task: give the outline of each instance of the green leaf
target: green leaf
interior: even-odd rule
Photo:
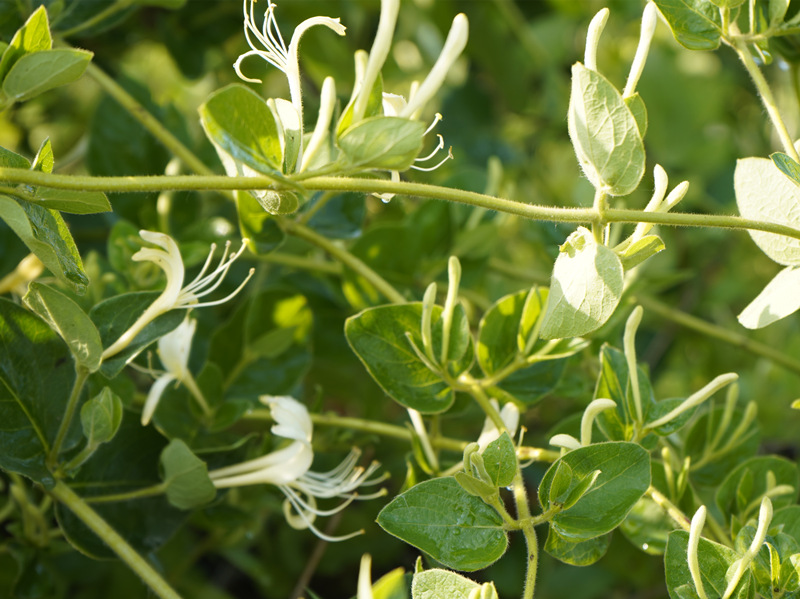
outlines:
[[[614,196],[627,195],[636,189],[644,173],[645,165],[645,152],[638,121],[618,91],[606,78],[596,71],[587,68],[579,62],[572,66],[572,88],[568,113],[568,129],[576,155],[584,173],[598,191]]]
[[[623,270],[621,262],[615,253],[604,245],[598,244],[589,230],[580,226],[561,247],[553,269],[547,308],[543,318],[540,336],[545,339],[579,337],[588,334],[601,326],[610,318],[619,302],[623,287]]]
[[[0,166],[14,168],[29,169],[31,166],[31,162],[24,157],[12,151],[0,146]]]
[[[101,365],[103,348],[99,333],[89,317],[74,301],[56,289],[35,281],[30,283],[28,291],[23,300],[27,307],[40,316],[55,331],[66,341],[77,363],[92,372],[96,371]]]
[[[794,182],[783,175],[769,159],[753,158],[738,159],[734,175],[734,184],[736,199],[741,216],[745,218],[781,224],[797,228],[800,227],[800,189]],[[800,240],[761,231],[748,231],[753,240],[768,257],[781,265],[800,265]]]
[[[0,194],[0,216],[23,242],[42,262],[50,271],[72,285],[76,293],[83,293],[88,281],[78,250],[63,218],[57,211],[17,200]]]
[[[739,314],[737,318],[741,325],[749,329],[759,329],[771,324],[796,312],[800,307],[800,269],[796,266],[788,266],[777,274],[748,306]]]
[[[741,410],[734,411],[729,424],[722,436],[723,441],[714,445],[713,442],[723,421],[724,407],[719,407],[700,416],[692,425],[687,434],[684,446],[685,454],[690,457],[692,466],[690,478],[693,483],[706,486],[716,486],[734,469],[757,452],[759,445],[759,432],[757,422],[754,418],[741,432],[739,436],[726,443],[726,439],[742,425],[745,412]]]
[[[776,26],[782,23],[784,19],[789,6],[790,0],[769,0],[768,12],[769,14],[769,22],[770,26]]]
[[[656,235],[646,235],[635,242],[627,246],[619,255],[622,264],[623,270],[627,271],[637,266],[654,255],[665,249],[665,245],[662,239]]]
[[[546,552],[560,561],[575,566],[587,566],[596,562],[605,555],[610,544],[611,533],[591,539],[580,541],[570,540],[560,535],[551,527],[548,531],[548,535],[544,547]]]
[[[48,50],[52,47],[52,41],[50,33],[47,13],[44,6],[40,6],[37,10],[33,12],[26,22],[15,34],[0,58],[0,81],[4,80],[11,69],[20,59],[27,54],[39,51]]]
[[[729,8],[727,9],[735,8],[742,4],[746,0],[709,0],[717,6],[723,8]]]
[[[45,461],[59,428],[75,377],[74,367],[66,344],[40,318],[8,300],[0,298],[0,347],[13,348],[13,351],[0,351],[0,469],[19,473],[48,487],[54,483]],[[74,435],[69,436],[66,448],[78,441],[78,430],[73,428]]]
[[[507,432],[503,432],[497,440],[491,441],[482,454],[485,467],[492,481],[496,487],[505,487],[511,484],[515,476],[517,459],[514,445]]]
[[[435,559],[449,567],[465,571],[473,571],[487,567],[501,557],[505,551],[508,543],[500,515],[481,500],[469,494],[450,476],[426,481],[415,486],[393,499],[378,515],[377,522],[387,532],[431,555]]]
[[[562,504],[567,499],[569,492],[573,487],[573,479],[574,477],[572,469],[566,462],[560,461],[557,466],[553,476],[549,491],[548,500],[551,505],[557,503]]]
[[[782,532],[792,537],[800,545],[800,506],[794,505],[780,509],[774,511],[773,518],[771,525],[772,528],[781,527]]]
[[[373,599],[408,599],[408,581],[410,574],[407,576],[403,568],[395,568],[376,581],[372,586]]]
[[[550,524],[558,534],[572,541],[590,539],[609,532],[618,526],[650,485],[650,465],[649,454],[638,444],[623,442],[597,443],[571,451],[554,463],[548,470],[539,486],[539,499],[542,506],[549,506],[550,489],[560,462],[565,462],[572,470],[574,477],[583,480],[595,471],[600,469],[600,474],[591,486],[573,506],[556,514]]]
[[[159,457],[166,444],[165,439],[152,427],[142,427],[136,418],[124,418],[116,435],[102,450],[94,453],[81,467],[71,482],[79,489],[82,497],[89,498],[105,495],[125,493],[161,484],[158,472]],[[153,497],[92,504],[93,509],[137,551],[141,554],[157,551],[186,519],[188,514],[171,506],[164,495]],[[116,554],[93,532],[64,505],[57,502],[55,511],[58,522],[68,541],[82,553],[100,559],[115,558]]]
[[[238,84],[233,84],[213,93],[199,109],[202,125],[208,137],[217,148],[235,161],[245,164],[256,171],[269,174],[280,170],[283,161],[277,126],[274,115],[260,96],[245,86]]]
[[[159,292],[133,292],[112,297],[95,305],[88,315],[99,331],[104,348],[110,346],[125,332],[160,294]],[[126,348],[103,362],[99,371],[107,378],[113,378],[142,350],[162,336],[173,330],[183,321],[186,310],[172,310],[161,315],[149,323],[131,342]]]
[[[689,533],[682,530],[671,532],[666,546],[665,561],[666,582],[671,599],[683,599],[687,597],[697,597],[693,580],[689,570],[687,557]],[[721,597],[727,587],[726,573],[733,562],[739,558],[738,554],[729,548],[701,537],[698,544],[698,559],[703,587],[708,597]],[[747,571],[732,596],[736,599],[750,599],[754,593],[751,574]],[[688,586],[690,594],[681,593],[677,590],[683,586]]]
[[[367,102],[364,117],[383,116],[383,79],[380,73],[376,79]],[[341,136],[352,124],[352,120],[355,100],[354,96],[343,111],[336,127],[336,133],[337,137]]]
[[[412,582],[412,599],[470,599],[471,595],[476,589],[480,589],[481,585],[465,577],[450,571],[439,569],[431,569],[415,573]],[[488,593],[479,595],[481,599],[497,599],[498,596],[493,583],[484,583],[490,586]]]
[[[92,447],[111,441],[118,431],[122,421],[123,411],[122,400],[108,387],[103,387],[102,391],[83,405],[80,412],[80,418],[84,435],[87,440],[88,446]]]
[[[92,214],[106,212],[113,210],[104,192],[90,192],[54,189],[40,186],[36,188],[36,204],[44,208],[75,214]]]
[[[209,477],[206,463],[196,457],[185,443],[179,439],[175,439],[161,452],[160,463],[164,473],[164,482],[166,486],[166,494],[169,501],[175,507],[186,510],[196,508],[213,500],[216,495],[216,488]]]
[[[623,523],[621,524],[620,529],[627,539],[634,545],[646,553],[653,555],[660,555],[665,552],[668,536],[675,528],[675,523],[665,510],[648,497],[642,497],[634,506]]]
[[[645,103],[637,91],[631,96],[624,98],[624,101],[633,115],[636,122],[640,137],[644,138],[647,130],[648,122],[648,117]]]
[[[15,101],[24,101],[54,88],[74,82],[81,77],[93,56],[91,52],[73,49],[59,48],[60,49],[44,50],[22,56],[11,69],[3,82],[3,90],[8,97]]]
[[[770,157],[775,166],[794,183],[800,186],[800,165],[796,161],[786,154],[781,152],[776,152],[770,155]]]
[[[240,229],[242,237],[248,240],[248,248],[256,255],[266,254],[278,248],[283,242],[286,236],[282,229],[277,225],[273,216],[263,208],[253,195],[247,192],[237,191],[235,195]]]
[[[719,47],[722,30],[719,9],[707,0],[654,0],[657,6],[670,27],[675,38],[681,45],[692,50],[713,50]]]
[[[420,122],[398,117],[375,116],[365,119],[350,127],[339,137],[337,144],[351,166],[400,171],[409,168],[422,149],[425,125]]]
[[[633,432],[633,424],[636,413],[633,392],[627,361],[622,351],[605,344],[601,347],[600,358],[600,372],[592,399],[605,398],[610,399],[617,404],[616,410],[605,410],[598,415],[596,422],[603,433],[611,440],[627,440],[632,438]],[[649,377],[644,369],[637,365],[640,395],[642,402],[643,417],[648,420],[650,407],[655,403]]]
[[[717,505],[722,513],[726,515],[739,514],[744,520],[755,515],[760,504],[760,499],[767,491],[767,478],[770,471],[774,476],[777,485],[788,485],[794,488],[795,492],[771,497],[773,508],[777,510],[794,504],[797,497],[797,491],[800,486],[800,479],[796,464],[786,459],[775,456],[762,456],[752,458],[740,464],[729,473],[717,490],[715,498]],[[743,477],[747,477],[752,481],[745,489],[741,491],[740,483]],[[748,512],[744,514],[743,509],[749,505],[751,506]],[[737,492],[744,494],[741,498],[737,497]]]
[[[544,288],[535,288],[507,295],[499,299],[484,313],[479,325],[476,353],[478,363],[485,374],[489,376],[503,369],[515,360],[525,349],[536,322],[541,316],[541,311],[547,300],[548,289]]]
[[[454,390],[424,364],[417,356],[405,333],[409,332],[418,349],[423,347],[419,331],[423,304],[417,302],[401,305],[380,306],[369,308],[346,320],[345,335],[351,347],[373,378],[389,396],[401,404],[424,413],[436,413],[448,410],[454,399]],[[432,319],[434,324],[434,355],[438,356],[441,349],[441,306],[434,306]],[[473,354],[469,351],[455,369],[459,373],[464,371],[471,361]]]

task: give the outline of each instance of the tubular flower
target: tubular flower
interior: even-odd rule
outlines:
[[[313,428],[310,416],[304,405],[290,397],[261,396],[260,401],[270,408],[274,423],[271,433],[289,440],[289,444],[264,456],[234,465],[209,472],[209,476],[217,488],[223,488],[259,484],[271,484],[277,486],[285,496],[284,514],[290,526],[299,529],[309,528],[320,538],[330,541],[342,540],[358,535],[361,531],[338,537],[331,537],[318,530],[313,523],[317,516],[328,516],[340,511],[355,499],[370,499],[384,494],[384,490],[368,495],[358,495],[355,489],[380,482],[384,477],[371,477],[379,466],[375,461],[366,468],[355,466],[361,452],[354,448],[338,466],[328,472],[318,473],[310,470],[313,459],[312,438]],[[344,502],[331,510],[322,510],[317,507],[317,499],[344,498]]]
[[[505,404],[500,412],[500,415],[509,433],[513,437],[515,435],[519,425],[519,419],[520,415],[519,410],[515,404],[509,402]],[[483,429],[477,442],[483,452],[489,444],[501,436],[501,432],[490,418],[486,417]],[[498,401],[493,399],[490,401],[496,410],[498,409]]]
[[[198,322],[194,319],[186,318],[178,327],[158,340],[158,354],[162,363],[166,370],[162,372],[147,371],[158,377],[149,392],[145,402],[141,418],[142,425],[146,426],[150,421],[167,386],[174,381],[185,385],[196,400],[205,413],[210,413],[209,408],[202,393],[188,368],[188,362],[193,336]]]
[[[214,291],[222,282],[231,266],[244,250],[247,239],[243,241],[241,248],[229,256],[230,241],[226,243],[225,250],[217,268],[207,273],[217,245],[212,243],[208,257],[199,274],[188,284],[184,286],[185,267],[176,242],[167,234],[143,230],[139,234],[146,241],[161,248],[142,248],[131,257],[135,261],[149,261],[154,263],[166,273],[167,282],[164,291],[120,337],[103,352],[103,360],[107,359],[125,349],[144,328],[157,317],[171,310],[211,306],[223,303],[235,296],[242,289],[254,272],[253,268],[247,277],[237,289],[223,299],[207,302],[199,302],[201,298]]]
[[[269,1],[260,30],[256,23],[254,7],[256,0],[243,0],[244,31],[250,50],[241,55],[233,65],[238,76],[246,82],[260,82],[260,80],[247,77],[241,72],[241,64],[244,59],[253,55],[258,56],[285,73],[288,81],[291,101],[290,105],[284,101],[276,101],[276,107],[273,111],[284,129],[294,129],[299,126],[299,148],[297,160],[298,165],[302,163],[303,114],[302,94],[298,55],[299,43],[302,36],[309,28],[318,25],[326,26],[340,35],[345,35],[345,28],[338,18],[319,16],[307,19],[296,27],[287,47],[278,28],[274,13],[276,5]]]

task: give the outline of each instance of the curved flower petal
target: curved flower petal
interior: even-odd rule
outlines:
[[[287,396],[261,396],[259,400],[270,407],[272,417],[275,422],[271,430],[273,434],[286,438],[311,443],[313,428],[310,416],[306,407],[294,398]]]
[[[180,381],[185,380],[187,376],[189,355],[191,350],[192,341],[196,328],[197,320],[186,318],[178,327],[158,340],[158,353],[161,361],[167,371]]]
[[[171,382],[177,379],[170,373],[166,373],[157,379],[151,387],[148,393],[143,409],[141,417],[141,423],[144,427],[149,423],[166,388]]]
[[[295,441],[289,445],[264,456],[228,467],[212,471],[209,475],[217,488],[263,484],[285,485],[294,481],[309,469],[313,460],[313,452],[310,445],[301,441]]]

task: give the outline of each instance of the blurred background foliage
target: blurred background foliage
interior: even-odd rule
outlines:
[[[424,75],[437,56],[452,16],[462,10],[470,18],[470,42],[439,98],[443,121],[438,127],[456,157],[433,173],[411,173],[412,180],[487,192],[524,202],[560,206],[590,206],[593,191],[579,171],[565,127],[571,63],[582,59],[586,28],[594,12],[607,5],[612,11],[597,55],[599,68],[615,85],[622,86],[636,47],[643,3],[633,0],[405,0],[402,5],[393,51],[384,70],[385,90],[406,95],[411,81]],[[214,169],[223,172],[199,125],[197,108],[211,92],[237,80],[231,64],[246,49],[239,1],[138,2],[96,25],[81,25],[111,5],[109,0],[0,0],[0,39],[7,41],[39,3],[48,6],[53,28],[69,44],[94,51],[94,63],[121,84]],[[415,551],[378,530],[373,521],[384,500],[366,502],[331,521],[339,532],[365,528],[365,536],[330,548],[309,533],[290,530],[284,524],[279,495],[269,489],[240,489],[237,509],[218,504],[200,512],[152,557],[187,598],[288,597],[300,579],[322,598],[354,595],[360,553],[372,553],[374,578],[397,566],[414,567]],[[337,198],[336,209],[298,216],[327,237],[337,238],[411,298],[420,299],[426,284],[437,279],[446,288],[446,257],[456,253],[464,266],[464,298],[474,323],[493,300],[536,283],[546,284],[559,245],[574,227],[525,221],[505,214],[478,213],[467,207],[400,197],[386,204],[372,197]],[[652,189],[652,167],[657,163],[666,168],[672,186],[686,178],[692,185],[679,210],[734,215],[733,173],[737,157],[765,156],[779,148],[750,83],[732,51],[691,52],[678,46],[663,23],[658,29],[639,88],[650,115],[646,143],[649,173],[633,196],[614,200],[614,207],[644,208]],[[344,319],[370,302],[344,289],[336,265],[320,270],[294,268],[271,256],[249,256],[236,267],[258,266],[257,276],[235,303],[201,314],[193,362],[226,354],[224,331],[251,302],[265,301],[263,294],[302,295],[314,324],[295,350],[259,364],[260,393],[291,393],[318,409],[389,422],[403,421],[403,411],[380,392],[347,346],[342,331]],[[57,172],[99,175],[162,174],[170,154],[87,75],[81,81],[0,114],[0,145],[32,158],[44,137],[52,139]],[[685,396],[721,372],[739,372],[742,401],[757,399],[763,436],[770,450],[796,457],[799,415],[787,407],[798,395],[798,375],[742,349],[682,327],[647,311],[638,338],[638,353],[650,367],[657,397]],[[757,250],[745,232],[670,228],[660,232],[668,248],[641,268],[628,296],[653,296],[669,306],[741,333],[736,316],[779,269]],[[127,274],[125,242],[140,228],[167,227],[197,264],[210,241],[238,235],[235,209],[223,195],[210,193],[174,193],[167,223],[158,219],[156,195],[121,194],[111,197],[115,212],[93,217],[66,215],[93,281],[83,307],[122,291],[157,288],[160,282],[142,270]],[[286,38],[299,21],[318,14],[341,17],[347,37],[318,29],[303,38],[300,57],[309,115],[316,111],[316,95],[325,76],[334,75],[341,100],[349,98],[355,49],[369,48],[378,21],[378,0],[291,0],[280,4],[276,15]],[[18,597],[144,597],[147,590],[119,563],[90,561],[57,539],[33,560],[34,549],[0,553],[0,596],[18,578]],[[618,534],[605,559],[579,572],[543,555],[537,598],[664,597],[662,558],[641,553]],[[581,355],[571,360],[555,392],[525,414],[526,445],[545,445],[550,427],[589,403],[597,369],[597,353],[603,340],[619,346],[628,308],[624,305]],[[390,492],[398,491],[411,459],[408,444],[355,431],[316,427],[315,447],[341,453],[355,443],[391,471]],[[791,132],[799,126],[796,66],[778,58],[766,69]],[[523,569],[522,539],[513,538],[511,552],[482,576],[494,579],[501,596],[519,594]],[[476,438],[482,417],[464,400],[441,421],[444,434],[467,440]],[[794,356],[800,355],[797,317],[748,335]],[[252,86],[266,98],[287,96],[284,74],[251,57],[243,70],[265,83]],[[0,277],[12,270],[27,251],[3,224],[0,230]],[[326,256],[301,240],[287,238],[278,253],[320,260]],[[147,384],[133,374],[119,384],[121,397],[138,401]],[[532,485],[546,468],[535,464],[526,471]],[[386,239],[406,248],[399,258]],[[0,544],[14,533],[0,528]],[[253,423],[252,430],[264,431],[266,423]]]

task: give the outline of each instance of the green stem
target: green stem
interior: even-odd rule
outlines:
[[[800,158],[794,146],[793,140],[788,131],[778,109],[777,104],[767,81],[753,59],[743,39],[736,23],[731,23],[729,28],[733,38],[730,42],[735,49],[745,68],[752,78],[758,93],[777,132],[786,153],[796,161],[800,163]]]
[[[314,271],[330,275],[341,276],[343,271],[340,263],[301,256],[274,251],[267,254],[255,256],[254,259],[272,264],[310,271]]]
[[[55,440],[47,458],[47,464],[52,470],[56,467],[59,453],[62,445],[73,419],[83,387],[89,375],[89,371],[83,366],[76,367],[76,376],[71,393],[68,399],[63,416],[58,429]]]
[[[83,498],[88,503],[109,503],[151,497],[161,495],[166,492],[167,483],[160,483],[158,484],[149,486],[132,491],[114,494],[93,496]]]
[[[58,481],[50,493],[76,515],[81,521],[104,541],[131,570],[138,574],[156,595],[162,599],[181,599],[177,593],[146,560],[145,560],[96,512],[79,496],[72,491],[63,481]]]
[[[662,302],[650,297],[638,295],[630,298],[631,302],[640,304],[645,309],[680,325],[706,335],[723,341],[730,345],[744,349],[750,352],[764,357],[800,375],[800,361],[779,351],[773,347],[749,338],[739,333],[728,330],[720,326],[708,322],[684,312],[677,310]]]
[[[534,595],[538,565],[538,541],[534,523],[532,521],[521,468],[518,461],[513,487],[515,503],[518,517],[525,540],[528,554],[523,599],[533,599]]]
[[[183,162],[186,167],[199,174],[210,175],[214,172],[207,166],[190,150],[167,129],[139,102],[113,79],[92,62],[87,67],[86,72],[99,86],[122,106],[171,152]]]
[[[293,220],[281,217],[275,217],[278,223],[284,231],[309,242],[325,251],[342,263],[366,279],[382,294],[391,302],[399,304],[406,303],[406,298],[384,279],[357,257],[325,237],[318,234],[311,229]]]
[[[608,208],[601,217],[593,208],[567,208],[536,205],[513,201],[473,192],[432,185],[359,178],[333,177],[320,177],[307,180],[306,190],[345,190],[369,193],[391,193],[456,202],[520,216],[532,220],[581,224],[605,223],[650,223],[663,225],[756,230],[800,239],[800,229],[775,223],[730,216],[670,212],[666,213]],[[167,190],[204,191],[252,190],[283,187],[289,187],[290,183],[278,176],[236,177],[205,175],[100,177],[50,174],[24,169],[0,167],[0,181],[7,183],[22,183],[59,189],[113,192],[147,192]]]

